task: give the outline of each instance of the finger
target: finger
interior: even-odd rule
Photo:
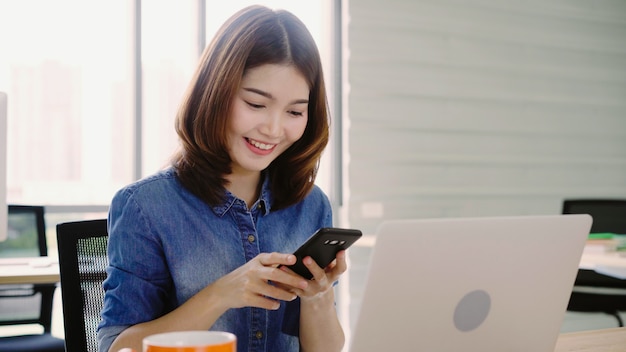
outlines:
[[[292,288],[298,288],[302,289],[307,288],[308,284],[307,280],[303,278],[299,275],[286,266],[282,266],[278,268],[272,273],[272,277],[271,281],[276,284],[280,284]]]
[[[257,278],[252,280],[246,280],[241,287],[242,291],[242,296],[246,305],[271,309],[277,309],[275,304],[272,303],[272,301],[280,300],[285,301],[290,301],[296,298],[295,294],[288,289],[278,286],[267,280],[261,278]],[[271,269],[273,270],[280,271],[277,269]]]
[[[324,270],[309,256],[308,256],[304,258],[303,258],[302,262],[312,274],[314,279],[319,282],[325,279],[326,278],[326,274]]]
[[[271,253],[262,253],[257,256],[260,263],[264,266],[292,265],[296,263],[296,258],[293,254],[289,254],[273,252]]]
[[[290,291],[296,295],[296,296],[301,297],[306,295],[305,292],[305,290],[297,289],[292,289],[292,291]]]
[[[282,266],[280,267],[279,268],[279,269],[287,273],[293,274],[294,275],[298,275],[292,270],[291,269],[291,268],[287,266]]]
[[[331,276],[331,281],[337,280],[340,275],[344,273],[347,269],[347,265],[346,254],[345,250],[341,250],[343,251],[338,252],[335,260],[327,267],[327,271]]]
[[[261,308],[269,310],[276,310],[280,308],[280,302],[274,299],[266,297],[261,295],[256,295],[258,296],[251,297],[249,300],[247,305],[253,307]]]
[[[277,300],[286,301],[290,301],[294,300],[297,296],[292,292],[288,286],[277,285],[273,285],[268,283],[265,288],[261,291],[261,295],[270,298]]]

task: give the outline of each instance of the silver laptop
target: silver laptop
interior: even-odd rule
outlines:
[[[539,216],[384,221],[379,228],[371,259],[364,294],[350,344],[350,352],[383,351],[448,351],[491,352],[495,351],[552,352],[555,347],[584,246],[593,220],[589,215]]]

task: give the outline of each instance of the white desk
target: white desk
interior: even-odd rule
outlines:
[[[555,352],[626,352],[626,328],[612,328],[599,330],[565,333],[560,335],[557,341]]]
[[[594,253],[583,253],[579,267],[582,269],[593,270],[598,273],[608,276],[614,277],[619,279],[626,280],[626,251],[622,251],[618,252]]]
[[[0,284],[32,284],[55,283],[60,281],[59,267],[56,259],[48,257],[34,257],[32,258],[0,258]]]

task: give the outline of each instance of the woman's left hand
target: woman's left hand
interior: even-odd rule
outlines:
[[[332,289],[334,282],[338,280],[339,276],[347,270],[346,255],[345,249],[339,252],[338,252],[335,259],[325,268],[319,267],[315,261],[309,256],[303,258],[302,262],[312,274],[313,278],[309,280],[306,288],[291,287],[290,291],[297,295],[303,300],[313,298]],[[281,269],[296,275],[295,273],[288,268],[283,266]]]

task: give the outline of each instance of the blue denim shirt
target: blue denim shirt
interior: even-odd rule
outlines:
[[[227,192],[226,202],[212,208],[182,186],[174,171],[170,168],[134,183],[118,191],[112,201],[109,212],[109,266],[104,284],[105,296],[101,322],[98,331],[99,351],[107,351],[115,338],[129,326],[158,318],[179,306],[206,286],[244,264],[262,252],[274,252],[291,253],[319,228],[332,225],[332,212],[327,196],[317,187],[302,201],[292,206],[276,211],[271,210],[272,198],[266,177],[259,198],[249,211],[244,201]],[[299,351],[299,299],[289,302],[283,302],[277,311],[249,307],[227,310],[210,329],[233,332],[237,337],[238,351]]]

